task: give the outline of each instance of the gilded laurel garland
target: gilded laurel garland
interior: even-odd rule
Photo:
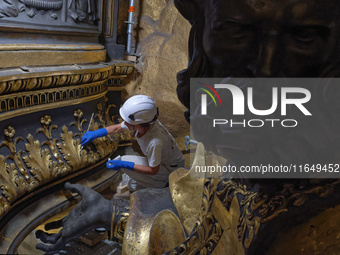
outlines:
[[[217,244],[221,237],[223,232],[220,224],[216,220],[210,210],[213,202],[216,186],[213,179],[206,179],[204,182],[203,196],[202,200],[202,204],[200,213],[199,218],[193,231],[191,235],[187,238],[185,242],[174,249],[165,254],[171,255],[188,254],[201,254],[203,255],[211,253]]]
[[[15,137],[15,128],[9,125],[4,131],[5,140],[0,143],[0,147],[7,147],[10,153],[7,157],[0,155],[0,169],[3,169],[0,176],[0,217],[6,214],[13,202],[23,196],[30,193],[43,184],[52,181],[69,173],[74,172],[97,162],[117,149],[119,136],[111,137],[105,137],[98,139],[93,143],[94,147],[86,146],[86,149],[82,149],[80,143],[80,138],[85,131],[83,127],[87,120],[83,118],[83,112],[79,109],[74,112],[75,122],[70,123],[70,127],[74,126],[80,131],[75,134],[66,126],[61,127],[60,137],[54,137],[52,131],[58,129],[58,125],[53,125],[53,121],[51,117],[47,115],[41,117],[40,121],[42,128],[38,129],[37,133],[41,133],[47,138],[42,142],[34,139],[34,135],[30,134],[27,135],[24,150],[17,150],[18,144],[24,142],[24,137]],[[90,130],[97,129],[105,125],[103,113],[99,111],[95,116],[94,120],[90,124]],[[99,123],[95,121],[99,119]]]

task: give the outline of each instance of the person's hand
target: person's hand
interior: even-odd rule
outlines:
[[[110,230],[110,226],[112,214],[112,201],[105,199],[98,193],[91,189],[78,184],[65,183],[65,188],[80,194],[82,198],[81,202],[63,219],[45,224],[45,230],[55,229],[63,227],[57,234],[49,234],[39,230],[36,233],[36,237],[40,239],[43,242],[36,245],[36,248],[48,253],[54,253],[62,249],[67,242],[87,232],[92,229],[99,227],[103,227]],[[49,246],[43,243],[53,244]]]
[[[86,143],[91,142],[97,138],[100,137],[106,136],[107,134],[107,130],[104,128],[99,129],[94,131],[87,131],[82,137],[81,142],[81,146],[84,146]]]
[[[132,170],[134,170],[134,162],[125,161],[117,160],[108,160],[106,164],[107,166],[107,168],[114,170],[118,170],[122,168],[126,168]]]

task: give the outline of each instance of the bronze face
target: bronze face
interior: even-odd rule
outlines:
[[[340,39],[340,10],[340,2],[335,0],[189,0],[174,0],[175,5],[180,12],[192,25],[189,41],[189,64],[188,68],[178,73],[178,84],[177,91],[179,100],[189,109],[196,106],[190,105],[190,78],[195,77],[326,77],[340,77]],[[188,120],[188,112],[185,116]]]
[[[206,0],[204,8],[204,17],[205,21],[203,35],[203,48],[209,63],[210,77],[225,77],[229,76],[240,77],[318,77],[327,75],[328,69],[332,69],[330,65],[336,61],[335,56],[337,44],[339,22],[338,5],[332,0],[279,0],[275,1],[269,0],[220,0],[214,1]]]

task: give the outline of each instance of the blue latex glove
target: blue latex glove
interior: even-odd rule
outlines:
[[[103,137],[107,135],[107,130],[104,128],[99,129],[94,131],[87,131],[82,137],[81,142],[81,146],[84,146],[86,143],[91,142],[97,138],[99,137]]]
[[[128,168],[126,169],[134,170],[134,162],[125,161],[117,160],[108,160],[106,164],[108,169],[118,170],[122,168]]]

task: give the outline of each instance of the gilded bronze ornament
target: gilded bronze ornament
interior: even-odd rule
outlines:
[[[119,79],[119,84],[122,85],[122,81],[133,69],[133,65],[126,63],[117,63],[110,67],[104,67],[91,70],[74,70],[71,74],[67,71],[42,72],[38,73],[26,73],[19,76],[6,76],[0,77],[0,114],[1,112],[0,120],[4,120],[8,118],[46,109],[52,109],[56,107],[66,106],[70,103],[66,101],[71,100],[81,102],[87,102],[103,96],[108,90],[108,83]],[[118,66],[119,74],[114,74],[114,69]]]
[[[217,244],[222,235],[223,231],[220,224],[216,220],[211,212],[211,208],[214,198],[217,182],[213,179],[205,179],[204,181],[202,203],[200,212],[199,217],[193,230],[189,238],[185,239],[187,240],[174,249],[164,254],[174,255],[185,254],[207,254],[212,252]],[[200,156],[197,153],[195,157]]]
[[[112,206],[113,206],[111,223],[110,234],[109,239],[112,240],[117,239],[121,242],[123,241],[125,228],[126,228],[126,224],[129,216],[129,210],[130,202],[129,200],[119,199],[113,199],[112,202]]]
[[[0,217],[7,213],[11,205],[15,200],[36,189],[43,184],[49,182],[67,174],[81,169],[95,163],[109,155],[117,149],[120,136],[101,138],[93,143],[95,149],[88,145],[86,149],[81,149],[80,142],[80,138],[84,131],[83,125],[88,121],[82,117],[84,116],[82,109],[76,109],[73,114],[76,121],[69,124],[70,127],[75,126],[79,132],[75,134],[68,127],[64,125],[61,129],[60,137],[54,137],[52,130],[58,130],[58,126],[53,124],[52,116],[46,115],[41,117],[40,121],[42,128],[37,129],[37,134],[41,133],[47,138],[42,142],[39,140],[35,140],[34,135],[28,134],[26,138],[25,149],[17,151],[17,144],[24,142],[24,137],[15,137],[15,127],[9,126],[4,130],[5,140],[1,142],[0,147],[7,147],[10,153],[6,158],[0,154],[0,168],[6,170],[1,174],[0,185],[1,189],[0,200],[1,206]],[[105,124],[105,117],[102,111],[98,111],[95,118],[100,122],[93,121],[90,125],[91,130],[97,129]]]
[[[201,254],[203,255],[210,254],[214,249],[222,235],[222,228],[216,220],[211,212],[209,212],[193,234],[186,241],[186,242],[180,245],[176,248],[164,254],[173,255],[182,255],[189,254],[187,255]]]
[[[229,211],[232,201],[237,197],[241,198],[238,203],[241,213],[237,225],[238,235],[239,241],[243,244],[246,249],[250,247],[256,236],[261,228],[262,224],[268,223],[280,215],[280,214],[287,213],[295,207],[299,207],[305,204],[309,200],[315,199],[315,197],[325,198],[330,197],[338,186],[339,188],[340,180],[334,180],[332,183],[326,184],[313,185],[309,187],[298,189],[292,184],[285,184],[282,189],[273,194],[265,191],[253,191],[247,186],[234,179],[220,181],[224,188],[221,190],[216,192],[216,196],[222,201],[225,206]],[[310,211],[316,210],[316,208]]]
[[[18,79],[8,79],[0,78],[1,83],[0,84],[0,94],[6,94],[36,89],[47,89],[49,88],[66,86],[93,83],[100,81],[107,80],[110,70],[107,70],[102,72],[87,73],[79,74],[59,75],[43,76],[31,78],[27,77],[23,77]]]

